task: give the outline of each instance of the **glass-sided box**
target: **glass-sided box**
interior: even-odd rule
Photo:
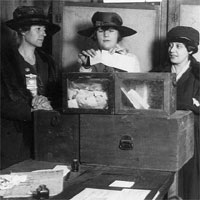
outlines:
[[[98,114],[96,113],[105,114],[110,114],[114,113],[114,74],[110,73],[87,73],[73,72],[63,74],[63,112],[66,113],[85,113],[85,114],[89,113]]]
[[[115,113],[118,114],[132,114],[132,113],[156,115],[170,115],[176,111],[176,79],[175,74],[169,73],[127,73],[121,72],[123,73],[115,73]]]

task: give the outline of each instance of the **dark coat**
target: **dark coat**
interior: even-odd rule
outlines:
[[[180,170],[179,175],[179,195],[184,199],[200,199],[200,106],[194,105],[192,98],[197,99],[200,103],[200,63],[196,61],[192,56],[191,61],[189,69],[184,73],[177,83],[177,110],[189,110],[193,111],[194,115],[195,124],[194,125],[194,131],[195,149],[193,158],[189,160],[189,162]],[[162,71],[165,72],[171,72],[171,65],[167,64]]]
[[[30,92],[26,87],[25,68],[27,64],[19,53],[17,49],[10,48],[5,51],[1,52],[1,164],[1,168],[4,168],[19,161],[33,157],[33,123],[32,119],[31,106],[32,96]],[[36,59],[37,75],[39,75],[42,84],[39,85],[39,94],[46,96],[53,103],[55,99],[61,98],[58,95],[59,88],[57,88],[58,84],[55,66],[53,59],[47,54],[40,50],[36,50]]]
[[[2,52],[1,63],[1,117],[8,119],[23,121],[31,121],[31,103],[32,97],[30,91],[26,89],[25,71],[26,63],[22,57],[16,49],[11,49],[3,53]],[[37,72],[41,79],[43,84],[39,88],[39,94],[43,95],[48,97],[51,102],[55,98],[53,95],[56,90],[57,83],[57,79],[55,65],[53,60],[50,56],[45,53],[41,51],[36,51],[37,68]]]

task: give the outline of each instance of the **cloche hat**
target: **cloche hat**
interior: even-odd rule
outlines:
[[[16,8],[14,12],[13,13],[13,19],[7,21],[6,24],[8,27],[16,31],[17,31],[22,27],[32,25],[42,25],[46,26],[47,30],[47,34],[48,33],[52,35],[59,31],[60,30],[60,26],[57,25],[50,22],[49,21],[47,17],[48,16],[45,16],[43,9],[38,7],[32,6],[21,6],[17,8]]]
[[[91,19],[93,24],[93,27],[91,27],[77,32],[80,34],[80,35],[88,37],[91,37],[96,29],[99,27],[112,27],[117,29],[120,33],[122,37],[124,37],[132,35],[138,32],[128,27],[124,26],[122,26],[123,22],[122,18],[116,13],[112,12],[95,12]]]
[[[199,40],[199,32],[195,29],[191,27],[183,26],[177,26],[173,28],[167,33],[167,42],[181,42],[191,46],[195,48],[194,52],[195,54],[198,50]]]

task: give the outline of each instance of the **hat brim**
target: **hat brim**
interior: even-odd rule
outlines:
[[[47,19],[31,18],[32,19],[27,18],[29,19],[17,20],[13,19],[6,22],[6,25],[10,28],[16,31],[18,31],[20,27],[32,25],[43,25],[45,26],[47,30],[47,34],[53,35],[54,34],[60,30],[60,26],[57,25],[49,22]]]
[[[125,37],[133,35],[137,33],[138,32],[128,27],[124,26],[115,26],[111,25],[113,26],[105,25],[107,26],[100,26],[103,27],[112,27],[116,29],[120,32],[121,36],[121,37]],[[78,35],[79,34],[86,37],[90,37],[94,34],[95,30],[99,27],[92,27],[82,30],[78,31]]]

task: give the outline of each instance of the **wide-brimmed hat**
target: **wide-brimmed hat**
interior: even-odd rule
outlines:
[[[122,38],[123,37],[124,37],[132,35],[138,32],[128,27],[124,26],[122,26],[123,22],[122,18],[116,13],[112,12],[96,12],[92,17],[92,19],[93,27],[91,27],[77,32],[80,34],[80,35],[88,37],[91,37],[96,29],[99,27],[112,27],[116,29],[120,32]]]
[[[6,24],[8,27],[16,31],[17,31],[22,27],[32,25],[43,25],[46,27],[47,31],[47,33],[52,35],[59,31],[60,30],[60,26],[57,25],[50,22],[47,17],[44,13],[43,9],[38,7],[32,6],[21,6],[17,8],[16,8],[14,12],[13,13],[13,19],[7,21]]]
[[[199,40],[199,32],[195,29],[191,27],[185,26],[177,26],[173,28],[167,33],[167,42],[181,42],[191,46],[195,48],[194,52],[195,54],[198,50]]]

